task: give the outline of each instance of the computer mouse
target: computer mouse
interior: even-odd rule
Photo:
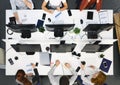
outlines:
[[[80,18],[80,23],[83,24],[83,20],[81,19]]]
[[[16,60],[18,60],[18,57],[16,56],[13,58]]]
[[[51,22],[51,20],[52,19],[48,18],[48,21]]]

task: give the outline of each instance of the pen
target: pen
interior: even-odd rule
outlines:
[[[55,17],[55,18],[59,16],[61,13],[60,11]]]

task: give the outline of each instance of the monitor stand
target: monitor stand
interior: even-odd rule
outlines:
[[[54,31],[54,36],[57,37],[63,37],[63,29],[59,28],[55,28]]]
[[[27,55],[34,55],[36,53],[34,52],[26,52]]]
[[[97,39],[98,37],[97,32],[91,31],[87,33],[88,40],[89,39]]]
[[[24,30],[20,32],[22,32],[22,33],[21,37],[24,38],[30,38],[31,37],[31,33],[30,30]]]

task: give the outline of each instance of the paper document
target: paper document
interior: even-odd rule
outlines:
[[[108,12],[106,11],[100,11],[99,14],[100,23],[103,24],[104,24],[108,23],[109,19]]]

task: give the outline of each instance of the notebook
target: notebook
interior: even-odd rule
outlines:
[[[108,73],[109,70],[111,65],[112,61],[109,60],[105,58],[104,57],[99,68],[103,71],[107,73]]]

